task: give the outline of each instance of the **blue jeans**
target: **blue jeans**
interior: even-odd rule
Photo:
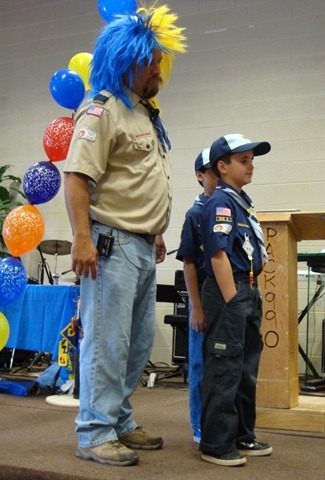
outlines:
[[[201,386],[203,371],[202,346],[203,338],[203,334],[197,332],[189,326],[189,399],[190,421],[192,430],[201,429],[201,411],[202,407],[201,398]],[[189,313],[190,311],[190,304],[189,306]]]
[[[90,278],[81,277],[81,320],[84,334],[80,348],[80,408],[76,421],[80,447],[92,447],[113,440],[134,430],[137,426],[132,417],[132,406],[129,399],[134,391],[145,368],[151,352],[155,330],[156,280],[156,258],[155,245],[150,245],[141,237],[94,222],[92,226],[92,237],[96,246],[99,233],[112,233],[115,240],[110,258],[99,257],[98,275],[95,281]]]

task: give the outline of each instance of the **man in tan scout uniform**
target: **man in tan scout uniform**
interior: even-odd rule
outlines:
[[[157,449],[163,446],[163,438],[147,434],[133,419],[130,398],[148,361],[153,343],[155,326],[156,263],[163,261],[166,251],[162,235],[168,226],[171,204],[169,141],[156,107],[155,97],[162,81],[168,77],[174,52],[185,50],[183,32],[173,24],[178,17],[170,13],[167,6],[157,8],[139,9],[136,14],[119,16],[105,27],[96,44],[92,65],[90,98],[75,115],[75,129],[65,169],[65,191],[67,207],[73,231],[72,268],[81,278],[81,316],[84,335],[80,351],[80,409],[76,420],[79,443],[76,455],[81,458],[114,465],[130,465],[138,463],[139,459],[134,449]]]

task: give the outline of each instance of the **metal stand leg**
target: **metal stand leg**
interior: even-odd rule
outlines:
[[[298,324],[300,324],[304,317],[307,315],[307,332],[306,349],[306,353],[303,349],[299,343],[299,352],[306,364],[305,381],[304,386],[300,389],[303,391],[307,391],[314,388],[314,384],[316,384],[319,382],[323,383],[322,377],[319,374],[313,364],[308,355],[308,346],[309,316],[309,312],[313,306],[317,301],[320,297],[323,290],[325,286],[322,282],[318,287],[313,296],[304,309],[303,309],[298,318]],[[307,378],[307,371],[308,367],[314,378],[314,380],[308,381]],[[309,295],[309,287],[310,277],[309,266],[308,271],[308,297]]]
[[[48,274],[47,275],[48,280],[51,285],[53,285],[54,282],[50,271],[49,266],[45,259],[41,250],[40,246],[37,247],[37,248],[40,254],[42,262],[39,265],[40,270],[39,275],[39,280],[42,285],[44,282],[44,273]]]

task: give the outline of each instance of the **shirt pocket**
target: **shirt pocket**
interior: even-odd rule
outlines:
[[[239,238],[241,243],[244,244],[245,241],[247,237],[251,240],[252,236],[254,235],[254,231],[249,223],[237,223],[238,233]]]
[[[144,136],[135,138],[133,141],[133,149],[132,154],[129,158],[129,168],[133,170],[134,174],[138,171],[150,171],[154,167],[156,163],[155,146],[155,142],[154,138],[150,135],[146,135]]]
[[[151,152],[154,148],[155,142],[153,137],[149,136],[142,136],[144,137],[139,137],[134,140],[133,141],[133,146],[136,151],[145,153],[146,152]]]

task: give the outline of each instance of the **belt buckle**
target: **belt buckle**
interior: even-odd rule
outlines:
[[[152,245],[154,243],[155,239],[155,235],[153,235],[147,234],[145,238],[148,244]]]

